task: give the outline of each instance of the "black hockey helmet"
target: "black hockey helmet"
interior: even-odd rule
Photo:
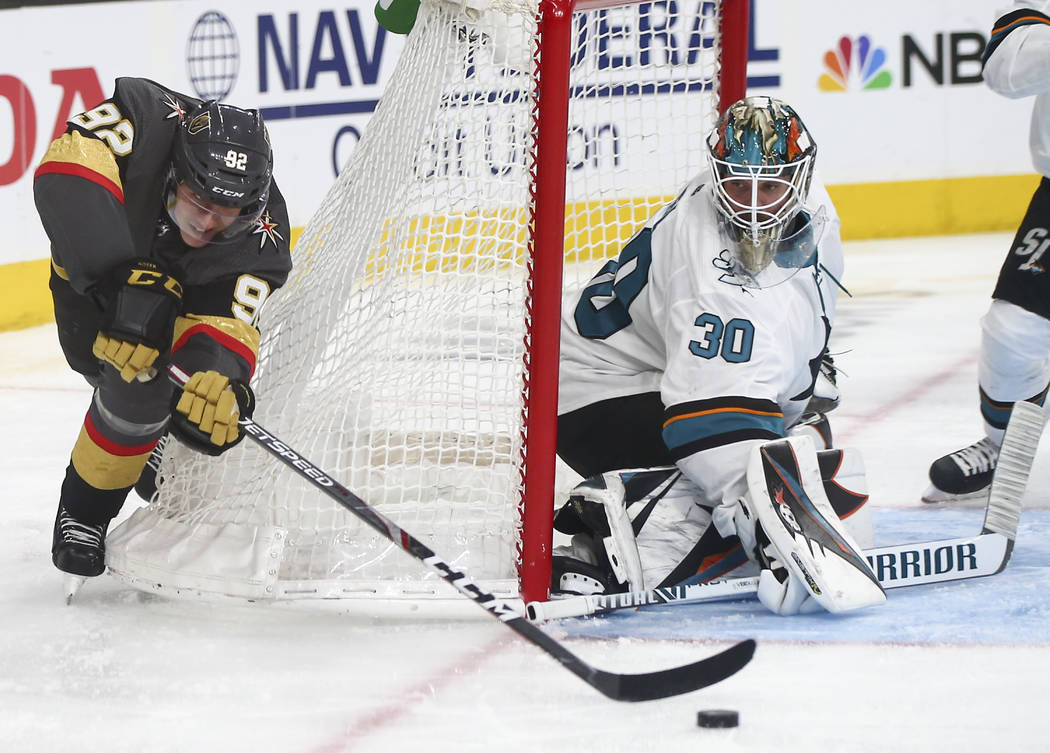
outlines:
[[[248,110],[209,100],[188,113],[180,122],[174,138],[168,202],[169,210],[177,224],[181,224],[173,211],[177,189],[182,185],[198,200],[197,205],[210,204],[240,210],[236,220],[216,235],[211,242],[232,239],[256,223],[265,208],[269,195],[272,173],[272,152],[267,131],[259,110]]]

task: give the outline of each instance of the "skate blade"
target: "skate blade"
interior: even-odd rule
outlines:
[[[87,579],[86,577],[69,574],[65,574],[63,583],[66,600],[66,604],[70,605],[76,595]]]
[[[953,494],[945,492],[931,485],[922,495],[921,501],[926,504],[936,505],[941,504],[966,505],[978,505],[983,506],[987,500],[989,492],[989,488],[985,488],[976,492],[964,494]]]

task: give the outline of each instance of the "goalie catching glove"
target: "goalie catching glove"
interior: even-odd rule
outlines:
[[[748,492],[733,506],[717,508],[715,516],[716,525],[725,536],[730,509],[734,530],[748,554],[760,567],[758,597],[765,606],[776,613],[785,615],[814,611],[820,607],[836,613],[884,603],[887,595],[864,558],[860,548],[834,511],[827,497],[811,439],[804,435],[765,443],[752,450],[747,472]]]
[[[154,376],[153,366],[162,351],[170,348],[174,323],[181,303],[182,287],[178,280],[167,274],[153,260],[137,259],[117,267],[112,273],[108,285],[103,285],[104,319],[93,345],[93,353],[98,359],[114,366],[126,383],[136,379],[148,379]]]
[[[231,380],[215,371],[195,372],[186,383],[181,392],[176,392],[172,406],[170,430],[177,438],[197,451],[214,456],[220,455],[241,441],[243,437],[237,426],[241,417],[251,417],[255,405],[254,394],[247,383],[239,380]]]

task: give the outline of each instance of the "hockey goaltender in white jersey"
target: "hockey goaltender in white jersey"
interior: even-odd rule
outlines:
[[[563,318],[558,435],[558,455],[584,479],[555,518],[556,529],[572,536],[572,546],[556,549],[552,585],[554,593],[619,592],[710,580],[749,560],[761,567],[760,600],[776,612],[789,614],[821,606],[835,612],[883,602],[885,595],[860,553],[858,543],[839,517],[856,512],[866,500],[862,465],[855,452],[817,452],[808,436],[789,436],[810,402],[831,329],[843,263],[838,217],[825,189],[813,172],[816,147],[797,113],[782,101],[754,96],[730,106],[708,139],[709,166],[646,224],[566,308]],[[825,491],[825,482],[838,498],[834,506]]]

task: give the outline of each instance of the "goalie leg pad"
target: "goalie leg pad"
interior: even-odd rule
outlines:
[[[606,593],[655,588],[690,555],[711,523],[710,512],[697,504],[699,490],[673,466],[651,469],[614,471],[590,478],[576,487],[555,518],[554,525],[557,531],[573,536],[571,546],[555,547],[552,591],[577,592],[607,584]]]
[[[607,568],[600,567],[573,556],[578,552],[571,547],[556,547],[552,559],[552,592],[569,595],[588,595],[612,593],[618,593],[621,589]]]
[[[883,603],[887,596],[862,555],[860,547],[839,519],[826,495],[812,441],[804,436],[768,442],[753,448],[747,471],[748,493],[740,503],[743,527],[753,526],[754,554],[763,570],[769,570],[781,587],[777,590],[766,575],[767,587],[758,593],[767,607],[782,614],[794,613],[805,607],[805,599],[798,598],[799,588],[826,610],[837,613]],[[749,538],[741,531],[741,539],[747,546]],[[798,580],[796,584],[787,584],[788,579]]]
[[[580,573],[600,582],[618,584],[616,591],[642,587],[642,571],[634,533],[627,512],[627,492],[619,472],[609,472],[586,479],[573,489],[568,500],[555,517],[554,525],[557,530],[573,536],[571,547],[555,552],[555,558],[566,560],[555,565],[555,570],[580,571],[571,560],[589,564],[608,576],[596,578],[594,572]],[[564,573],[555,572],[552,581],[552,589],[563,592]]]
[[[676,585],[683,575],[694,576],[698,573],[695,567],[687,567],[689,559],[696,560],[697,556],[694,551],[710,527],[712,520],[710,511],[696,502],[701,498],[700,490],[683,474],[677,474],[659,495],[643,499],[628,509],[637,534],[637,546],[640,556],[646,590],[666,585]],[[677,577],[668,581],[672,573]]]

